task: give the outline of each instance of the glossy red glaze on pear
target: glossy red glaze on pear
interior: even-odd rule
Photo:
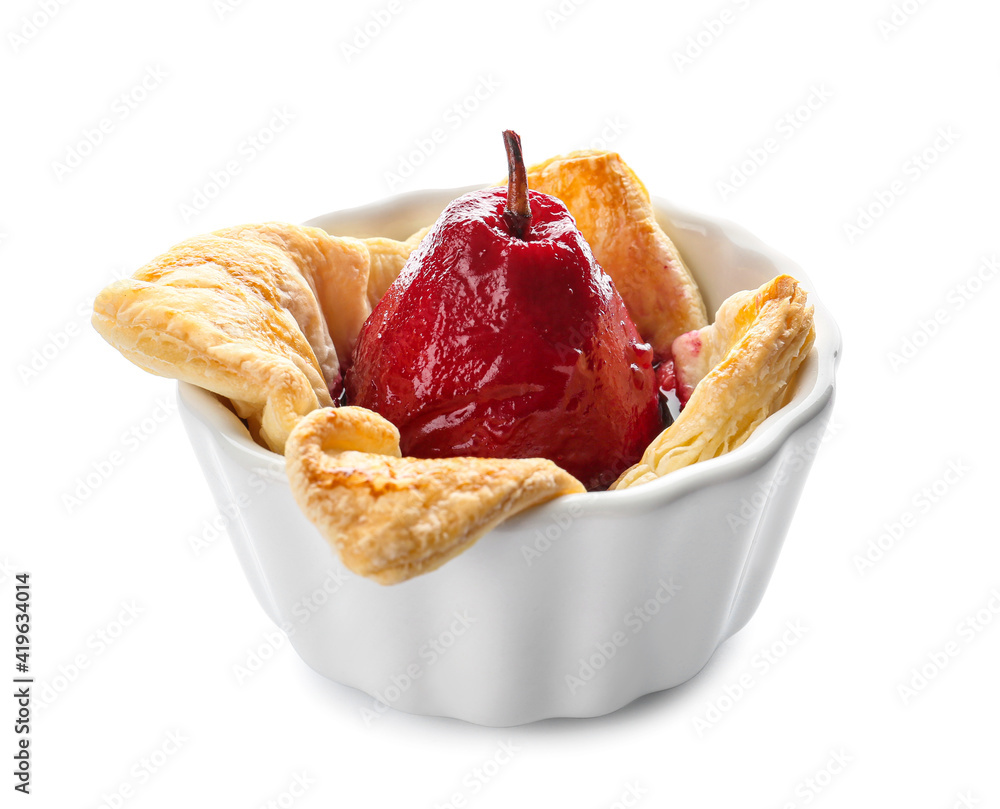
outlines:
[[[637,459],[662,428],[651,349],[642,341],[609,276],[598,265],[564,204],[553,197],[530,191],[531,225],[524,241],[514,236],[503,215],[507,191],[500,188],[467,194],[449,205],[363,326],[346,380],[348,402],[379,412],[400,430],[402,453],[418,457],[484,456],[491,457],[547,457],[575,476],[589,489],[605,487]]]

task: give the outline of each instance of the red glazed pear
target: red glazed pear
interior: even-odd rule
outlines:
[[[510,170],[509,186],[470,193],[450,203],[363,326],[346,380],[348,402],[379,412],[400,430],[402,454],[425,458],[460,456],[548,458],[578,478],[589,489],[604,488],[639,457],[662,427],[651,348],[643,343],[609,276],[600,268],[562,201],[527,189],[517,135],[504,132]]]

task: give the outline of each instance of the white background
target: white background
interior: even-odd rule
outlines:
[[[431,807],[462,791],[470,806],[612,806],[633,788],[640,806],[1000,806],[1000,653],[1000,544],[997,540],[997,278],[978,279],[1000,248],[998,6],[986,0],[798,3],[791,0],[550,4],[401,0],[367,45],[357,30],[389,4],[187,0],[170,3],[9,1],[0,13],[2,95],[0,233],[5,381],[2,615],[13,611],[12,570],[29,570],[34,584],[33,672],[44,701],[35,707],[33,795],[10,802],[13,700],[4,699],[2,805],[254,808],[279,798],[302,772],[310,785],[294,806]],[[285,642],[251,678],[240,682],[234,668],[274,636],[223,535],[211,542],[215,509],[173,407],[173,384],[134,369],[89,328],[89,305],[97,290],[185,237],[231,224],[272,219],[295,221],[413,189],[484,182],[504,176],[500,129],[517,128],[530,161],[604,141],[624,156],[652,192],[687,208],[734,219],[805,267],[845,333],[837,408],[768,591],[756,616],[693,681],[597,720],[545,722],[504,731],[391,712],[369,725],[360,716],[371,700],[313,674]],[[950,642],[958,651],[925,687],[906,697],[898,688]],[[468,779],[507,739],[517,752],[478,792]],[[125,460],[76,504],[67,497],[116,448]],[[790,620],[806,630],[765,673],[760,654],[779,641]],[[775,142],[738,189],[723,188],[769,137]],[[8,620],[0,637],[0,675],[13,677],[13,631]],[[870,543],[905,518],[875,563],[859,570]],[[196,197],[232,160],[239,169],[211,201]],[[445,132],[426,157],[407,157],[437,127]],[[116,623],[123,604],[134,601],[140,614],[124,629]],[[102,118],[108,120],[96,146],[87,145]]]

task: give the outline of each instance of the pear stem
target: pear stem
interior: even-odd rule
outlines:
[[[511,130],[504,130],[503,135],[508,161],[508,185],[506,206],[503,215],[514,236],[522,240],[526,239],[530,228],[531,212],[528,196],[527,177],[518,134]]]

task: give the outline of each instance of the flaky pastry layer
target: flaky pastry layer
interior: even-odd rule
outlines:
[[[547,459],[401,458],[397,428],[376,413],[356,407],[330,407],[361,327],[429,228],[405,240],[336,238],[322,230],[282,223],[266,223],[225,229],[180,243],[139,270],[133,277],[110,285],[94,301],[94,327],[132,362],[150,372],[191,382],[229,399],[256,439],[285,456],[291,489],[300,507],[351,570],[383,584],[397,583],[438,568],[508,517],[552,498],[585,490],[580,482]],[[785,392],[812,343],[812,312],[795,280],[783,275],[758,290],[732,295],[709,327],[700,294],[674,245],[658,224],[646,188],[616,154],[589,150],[555,158],[529,169],[529,186],[564,201],[603,268],[609,273],[642,335],[662,357],[673,353],[678,379],[695,391],[679,419],[649,446],[641,461],[621,476],[613,488],[636,485],[737,447],[764,418],[783,404]]]
[[[704,370],[679,418],[653,441],[637,464],[624,472],[611,488],[621,489],[649,482],[680,468],[724,454],[741,445],[764,419],[783,406],[797,371],[814,342],[813,308],[806,303],[806,294],[794,278],[782,274],[754,291],[737,292],[721,305],[714,323],[696,333],[705,360],[686,364],[688,380],[693,380]],[[690,347],[695,341],[689,338],[685,343]]]
[[[96,297],[92,322],[99,333],[137,366],[153,373],[193,383],[230,399],[236,411],[269,448],[280,453],[296,421],[311,410],[333,404],[330,391],[340,389],[340,366],[349,358],[361,326],[372,310],[371,297],[381,295],[401,269],[422,233],[403,243],[381,238],[365,240],[330,236],[323,230],[283,223],[267,223],[229,228],[181,242],[139,270],[130,278],[111,284]]]
[[[705,326],[707,322],[706,310],[699,290],[672,241],[659,225],[647,190],[635,174],[615,152],[587,150],[556,157],[528,169],[528,184],[531,189],[557,197],[565,203],[601,266],[611,277],[641,335],[660,356],[665,355],[674,339],[681,334]]]
[[[333,547],[347,568],[382,584],[394,584],[435,569],[463,551],[506,518],[559,495],[586,491],[581,483],[549,460],[473,458],[421,459],[400,457],[399,432],[389,421],[363,407],[349,407],[317,409],[299,421],[285,446],[286,466],[292,492],[301,509]]]

